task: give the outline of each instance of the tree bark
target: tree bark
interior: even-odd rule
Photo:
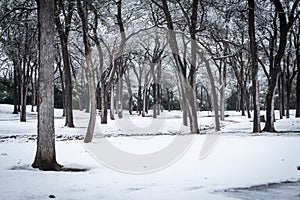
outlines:
[[[293,4],[291,11],[288,18],[290,20],[287,22],[286,14],[287,14],[284,10],[280,0],[270,0],[274,5],[277,13],[279,17],[280,29],[279,46],[274,59],[274,67],[270,69],[269,81],[268,92],[267,90],[266,101],[266,122],[263,131],[272,132],[276,132],[274,125],[274,95],[278,77],[278,75],[280,71],[280,67],[281,61],[284,56],[287,40],[287,34],[290,28],[294,22],[297,18],[297,14],[295,18],[294,13],[300,0],[296,0]]]
[[[252,84],[253,107],[254,108],[253,123],[253,132],[256,133],[261,132],[260,121],[260,106],[259,95],[258,74],[258,68],[257,49],[257,45],[255,35],[255,1],[253,0],[248,0],[249,14],[249,28],[250,46],[251,64]]]
[[[191,133],[199,133],[199,129],[198,127],[196,107],[195,90],[194,88],[195,86],[196,59],[197,47],[195,39],[196,32],[197,18],[198,0],[193,0],[191,20],[190,32],[191,38],[191,63],[189,77],[187,80],[186,73],[186,69],[180,57],[179,53],[178,44],[174,30],[173,22],[171,14],[169,10],[168,2],[166,0],[162,0],[162,8],[164,12],[166,18],[168,30],[169,44],[172,51],[172,55],[175,62],[177,71],[179,75],[179,78],[181,86],[182,92],[185,96],[189,115],[190,123],[190,127]]]
[[[32,92],[31,107],[31,112],[34,112],[34,106],[36,106],[36,93],[37,89],[36,91],[37,87],[37,66],[35,66],[34,71],[34,73],[31,78],[32,78],[31,82],[32,88]]]
[[[61,49],[64,67],[63,69],[64,73],[65,91],[65,111],[66,117],[65,126],[71,127],[75,127],[74,124],[73,119],[73,115],[72,94],[72,90],[73,90],[71,73],[70,60],[68,45],[68,40],[73,10],[73,1],[69,1],[69,6],[67,12],[68,14],[64,17],[65,27],[63,27],[63,26],[60,19],[60,10],[64,10],[63,6],[58,6],[62,4],[60,0],[56,0],[56,4],[57,4],[55,12],[55,19],[56,25],[59,35],[61,45]],[[63,12],[64,14],[65,15],[65,12]]]
[[[94,72],[91,55],[91,50],[88,31],[89,30],[88,25],[87,15],[88,15],[87,8],[87,4],[86,0],[84,3],[84,7],[82,6],[81,1],[82,0],[77,0],[78,13],[81,19],[82,23],[83,38],[84,46],[85,51],[84,51],[87,68],[88,74],[89,93],[90,109],[90,115],[89,122],[84,142],[87,143],[91,142],[93,137],[95,127],[96,117],[96,102],[95,87]]]
[[[19,83],[18,82],[18,64],[16,63],[14,63],[14,76],[13,74],[14,80],[14,107],[13,114],[18,114],[18,103],[19,95],[18,90],[19,92],[18,87]]]
[[[212,72],[210,66],[209,62],[204,56],[202,52],[199,52],[201,60],[205,63],[206,70],[207,70],[211,86],[211,91],[213,99],[213,107],[214,113],[215,127],[215,131],[220,131],[220,122],[218,110],[218,98],[216,90],[216,88]]]
[[[110,89],[110,118],[111,120],[115,120],[114,113],[114,99],[115,101],[114,96],[114,88],[113,83],[109,83],[111,84]]]
[[[101,124],[107,124],[107,104],[108,94],[107,94],[105,89],[106,87],[104,79],[101,79]]]
[[[129,100],[128,105],[129,114],[132,115],[132,106],[133,96],[132,91],[131,84],[130,80],[129,75],[125,75],[125,79],[127,84],[127,88],[129,96]],[[129,74],[129,71],[128,72]]]
[[[296,88],[296,112],[295,117],[298,118],[300,117],[300,27],[299,29],[300,24],[300,20],[298,20],[298,32],[295,40],[296,50],[296,61],[297,71]]]
[[[54,90],[53,86],[54,74],[54,34],[54,23],[53,19],[54,15],[54,0],[37,0],[38,8],[39,46],[39,96],[38,94],[39,101],[38,124],[37,149],[35,159],[31,167],[38,168],[41,170],[60,170],[62,166],[58,164],[56,160],[55,141],[54,116]]]

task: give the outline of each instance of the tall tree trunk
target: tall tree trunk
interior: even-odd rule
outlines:
[[[296,88],[296,112],[295,117],[298,118],[300,117],[300,27],[299,29],[300,24],[300,20],[298,20],[298,32],[295,40],[296,50],[296,61],[297,71]]]
[[[41,170],[60,170],[62,166],[58,164],[56,160],[55,141],[54,116],[54,90],[53,86],[54,74],[54,28],[54,23],[53,19],[54,15],[54,0],[37,0],[38,8],[39,46],[39,96],[38,94],[39,101],[38,124],[37,149],[35,159],[31,167],[38,168]]]
[[[81,19],[82,23],[83,38],[85,53],[84,51],[88,74],[89,93],[90,109],[90,115],[89,122],[84,142],[87,143],[91,142],[93,137],[95,127],[96,117],[96,102],[95,87],[94,72],[91,55],[91,51],[89,38],[88,29],[89,31],[88,25],[87,14],[88,16],[87,8],[87,4],[86,0],[84,3],[84,7],[82,6],[81,1],[81,0],[77,0],[78,13]]]
[[[60,13],[61,13],[60,9],[65,9],[60,6],[60,3],[55,3],[57,4],[55,12],[55,19],[56,25],[59,35],[61,45],[61,49],[63,61],[64,68],[63,69],[64,74],[65,96],[64,98],[65,102],[65,111],[66,117],[65,126],[72,127],[76,127],[74,126],[73,115],[72,92],[73,90],[71,72],[70,58],[68,46],[68,42],[69,32],[70,31],[73,9],[73,1],[69,1],[68,3],[68,7],[67,14],[64,13],[66,12],[62,12],[64,16],[64,22],[65,26],[64,28],[60,18],[61,17]]]
[[[117,64],[117,65],[119,69],[119,77],[118,86],[119,84],[118,91],[118,103],[117,101],[118,109],[118,117],[121,118],[123,117],[123,78],[124,70],[123,55],[123,51],[125,47],[126,37],[125,30],[122,19],[122,0],[119,0],[116,2],[117,6],[117,12],[116,16],[117,20],[117,24],[118,24],[121,37],[121,43],[120,43],[118,52],[116,57],[118,61]]]
[[[71,73],[70,65],[68,48],[67,43],[67,39],[61,39],[62,51],[62,55],[63,57],[64,69],[65,89],[65,103],[66,119],[65,126],[72,127],[74,127],[73,116],[72,94],[73,86],[72,88]]]
[[[298,118],[300,117],[300,65],[298,64],[297,80],[296,83],[296,113],[295,117]],[[299,56],[298,59],[299,61]]]
[[[294,16],[299,0],[294,1],[293,5],[288,17],[289,21],[287,23],[287,18],[286,16],[287,12],[285,12],[281,3],[280,0],[271,0],[271,1],[274,5],[277,13],[279,17],[280,29],[280,37],[279,46],[274,59],[274,68],[271,69],[270,73],[270,77],[267,95],[266,96],[266,122],[263,131],[272,132],[276,132],[274,125],[274,119],[275,121],[274,114],[274,95],[278,77],[280,70],[281,61],[285,53],[286,46],[287,42],[287,34],[292,25],[297,18],[297,14],[296,16]]]
[[[256,133],[261,132],[260,121],[260,106],[259,95],[258,74],[258,68],[257,49],[257,45],[255,35],[255,4],[254,0],[248,0],[249,14],[249,28],[250,46],[251,64],[252,84],[253,107],[254,108],[253,123],[253,132]]]

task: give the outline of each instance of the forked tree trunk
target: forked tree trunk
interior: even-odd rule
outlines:
[[[55,141],[54,116],[54,90],[53,86],[54,74],[54,45],[54,23],[53,19],[54,15],[54,0],[37,0],[38,8],[39,46],[39,96],[38,94],[39,101],[38,124],[37,149],[35,159],[31,167],[38,168],[41,170],[60,170],[62,166],[58,164],[56,160]]]
[[[69,31],[70,31],[73,9],[73,1],[69,1],[68,6],[67,14],[63,13],[64,15],[64,22],[61,22],[61,18],[60,20],[61,14],[61,9],[65,9],[66,8],[62,8],[60,3],[57,3],[56,8],[55,19],[56,25],[59,35],[60,40],[61,48],[63,63],[64,80],[65,92],[64,91],[65,108],[64,106],[66,118],[65,122],[65,126],[72,127],[74,127],[73,117],[72,90],[73,90],[71,74],[71,68],[69,50],[68,45]]]
[[[287,19],[287,14],[284,10],[283,6],[280,0],[271,0],[271,1],[275,7],[277,13],[279,17],[279,23],[280,33],[279,40],[280,38],[278,49],[275,56],[274,61],[274,66],[270,71],[270,77],[267,95],[266,98],[266,122],[265,126],[263,130],[269,132],[276,132],[274,125],[274,95],[278,77],[280,70],[281,61],[284,56],[287,42],[287,34],[292,25],[296,20],[298,15],[294,16],[294,13],[297,12],[297,5],[299,4],[299,0],[294,1],[292,7]]]

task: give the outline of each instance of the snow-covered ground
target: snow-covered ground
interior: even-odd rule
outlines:
[[[87,126],[89,114],[82,111],[74,111],[76,128],[64,128],[64,120],[61,116],[62,110],[55,110],[55,120],[57,140],[57,161],[65,166],[89,168],[88,172],[46,172],[35,170],[30,167],[35,155],[36,145],[36,118],[37,114],[28,112],[28,122],[19,122],[18,115],[11,114],[12,105],[0,105],[0,199],[49,199],[49,195],[54,195],[56,199],[182,199],[246,199],[247,194],[233,188],[248,188],[252,186],[290,181],[299,183],[300,173],[297,168],[300,164],[300,119],[295,119],[293,113],[290,119],[277,120],[276,127],[279,133],[273,133],[251,134],[251,120],[233,111],[226,112],[229,116],[222,124],[222,131],[214,135],[212,127],[213,119],[210,112],[199,112],[199,124],[202,133],[209,133],[205,135],[189,135],[187,128],[181,126],[181,111],[165,112],[155,121],[151,117],[143,118],[137,115],[129,116],[124,112],[125,120],[109,121],[107,125],[101,125],[97,122],[94,141],[91,146],[83,144],[82,140]],[[300,190],[289,190],[289,195],[299,199]],[[282,195],[275,196],[268,195],[273,199],[287,199]],[[119,150],[120,154],[113,153],[112,147]],[[208,149],[209,154],[201,155],[202,151]],[[134,156],[142,157],[147,159],[135,160]],[[108,143],[112,145],[107,148],[102,148]],[[242,195],[231,195],[231,191]],[[270,189],[273,194],[277,187]],[[297,184],[293,186],[299,188]]]

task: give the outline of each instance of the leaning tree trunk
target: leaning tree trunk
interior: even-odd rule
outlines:
[[[54,74],[54,34],[54,23],[53,19],[54,13],[54,0],[37,0],[38,8],[39,46],[39,96],[38,94],[39,101],[38,124],[37,149],[35,159],[32,167],[41,169],[42,170],[60,170],[62,166],[58,164],[56,160],[55,141],[54,116],[54,90],[53,86]]]
[[[200,53],[200,57],[201,59],[205,64],[206,69],[208,73],[209,78],[211,86],[211,90],[213,99],[213,108],[214,112],[215,126],[215,131],[220,131],[220,122],[218,110],[218,98],[216,90],[216,88],[213,76],[210,65],[209,66],[209,61],[204,57],[203,53]]]
[[[91,142],[93,137],[95,127],[96,117],[96,101],[95,88],[94,71],[92,63],[91,52],[89,37],[88,33],[87,8],[87,2],[83,2],[85,3],[84,8],[81,4],[81,0],[77,0],[78,13],[81,19],[82,23],[83,38],[85,53],[84,51],[87,68],[88,74],[89,93],[90,109],[90,115],[89,122],[84,142],[87,143]]]

